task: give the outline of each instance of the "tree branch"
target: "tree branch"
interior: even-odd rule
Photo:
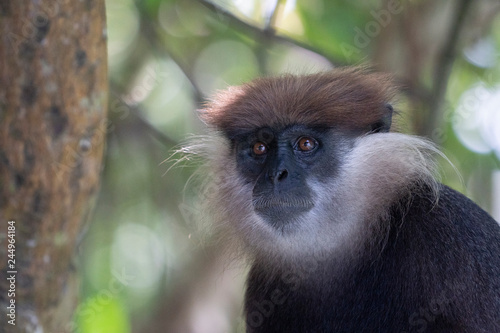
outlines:
[[[442,121],[443,115],[442,105],[453,63],[456,58],[457,46],[467,13],[472,4],[472,0],[461,0],[458,4],[453,23],[450,27],[448,36],[436,64],[433,92],[430,99],[429,106],[429,117],[424,127],[425,135],[430,136],[434,130],[440,126]]]
[[[206,0],[197,0],[200,4],[219,15],[223,16],[228,20],[231,25],[240,30],[245,30],[255,34],[263,36],[265,38],[272,38],[275,42],[279,42],[285,44],[291,44],[310,51],[322,56],[329,61],[332,65],[336,66],[349,65],[339,60],[334,58],[327,54],[321,49],[320,49],[296,39],[291,38],[283,35],[279,35],[275,33],[269,35],[268,28],[261,29],[238,18],[225,9]],[[272,27],[272,22],[270,22],[270,23]]]
[[[131,113],[142,126],[146,128],[146,132],[153,138],[154,138],[167,147],[176,147],[179,143],[153,126],[151,123],[142,116],[142,110],[141,106],[129,104],[120,97],[121,93],[123,93],[123,89],[118,86],[115,82],[110,81],[109,85],[110,87],[110,95],[118,98]]]
[[[184,75],[191,85],[196,102],[199,107],[207,99],[202,92],[192,74],[189,64],[186,64],[183,60],[176,56],[174,52],[170,49],[167,43],[162,43],[156,26],[152,22],[147,13],[142,6],[138,5],[137,7],[140,15],[140,20],[143,33],[141,34],[151,45],[154,51],[166,55],[174,61],[184,74]]]

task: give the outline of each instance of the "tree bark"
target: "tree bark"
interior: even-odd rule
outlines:
[[[71,1],[67,0],[22,0],[10,1],[0,0],[0,243],[0,332],[72,332],[72,316],[78,300],[78,287],[74,254],[98,189],[106,128],[107,92],[107,62],[104,0]]]

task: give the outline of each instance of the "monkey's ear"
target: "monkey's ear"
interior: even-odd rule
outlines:
[[[371,131],[372,133],[376,133],[383,132],[381,133],[389,132],[392,122],[392,118],[394,110],[391,104],[387,103],[384,107],[385,107],[385,115],[378,121],[371,126]]]

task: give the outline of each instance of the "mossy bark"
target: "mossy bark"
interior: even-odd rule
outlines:
[[[75,268],[75,252],[98,188],[106,130],[107,80],[106,34],[104,0],[71,1],[67,0],[18,0],[0,2],[0,243],[0,316],[0,332],[68,332],[72,330],[72,316],[78,300],[78,286]],[[15,239],[15,267],[8,266],[8,243]],[[6,308],[15,299],[16,326],[11,325]],[[11,297],[12,281],[5,278],[7,271],[16,271],[15,275],[15,296]],[[15,221],[15,232],[7,237],[8,221]]]

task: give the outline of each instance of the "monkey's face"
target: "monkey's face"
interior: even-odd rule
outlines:
[[[401,167],[396,163],[390,166],[391,143],[383,138],[390,129],[393,110],[389,103],[393,90],[389,79],[382,75],[365,73],[357,69],[340,69],[328,73],[299,76],[287,75],[275,78],[263,78],[219,93],[200,115],[215,132],[203,153],[209,158],[215,185],[207,203],[212,211],[217,224],[237,236],[254,251],[263,251],[266,255],[281,254],[288,256],[321,248],[331,250],[342,247],[341,242],[355,242],[353,235],[360,235],[367,227],[358,222],[371,213],[366,207],[376,207],[389,200],[391,195],[385,182],[390,177],[381,177],[371,170],[390,169],[406,170],[406,163]]]
[[[315,190],[313,184],[334,178],[338,172],[343,154],[349,149],[353,142],[348,135],[337,133],[333,130],[319,127],[309,127],[302,125],[293,125],[283,128],[274,128],[264,127],[240,135],[233,139],[237,169],[243,180],[251,188],[252,205],[255,213],[267,224],[283,234],[292,233],[301,229],[299,225],[305,216],[310,220],[315,206],[319,205],[321,193]]]

